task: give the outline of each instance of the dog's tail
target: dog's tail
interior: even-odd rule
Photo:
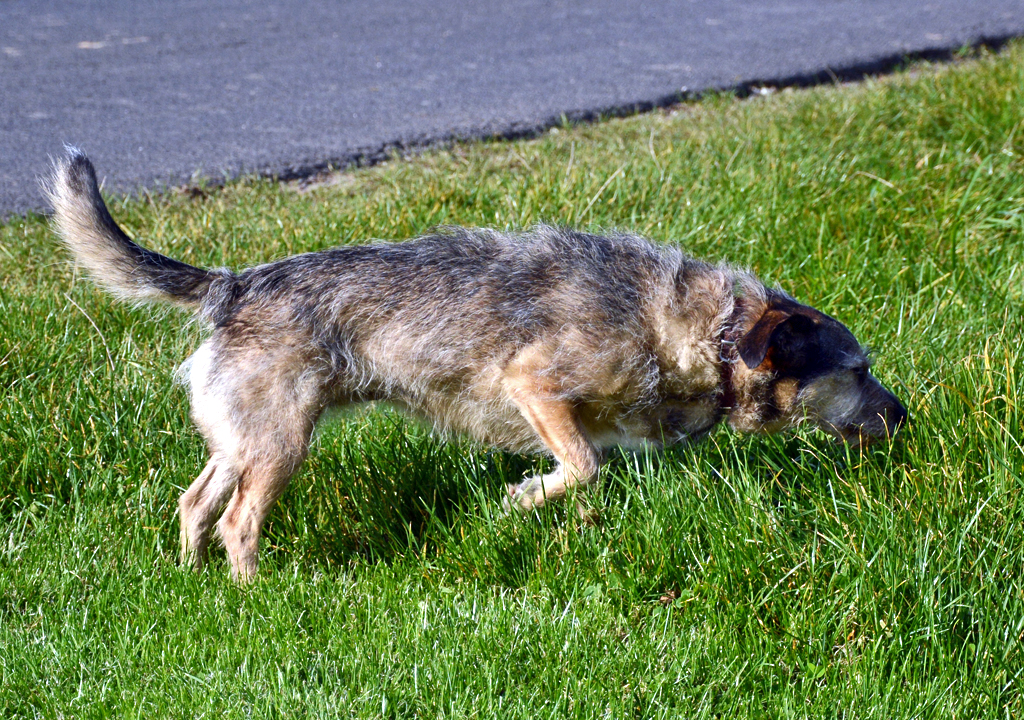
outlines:
[[[131,240],[112,218],[100,194],[95,171],[91,162],[80,150],[68,147],[68,156],[56,162],[52,176],[43,188],[54,210],[53,221],[56,230],[79,264],[84,267],[94,280],[119,297],[140,302],[153,301],[167,302],[195,309],[207,314],[229,293],[223,292],[236,282],[236,275],[225,269],[208,270],[195,267],[144,248]]]

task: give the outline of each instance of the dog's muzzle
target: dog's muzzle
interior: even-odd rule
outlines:
[[[891,439],[909,423],[908,411],[893,393],[884,388],[876,379],[870,377],[870,385],[865,390],[865,397],[857,413],[852,417],[846,419],[842,426],[837,428],[837,433],[848,443],[855,447],[866,445],[878,440]]]

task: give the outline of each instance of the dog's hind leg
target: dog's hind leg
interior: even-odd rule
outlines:
[[[181,532],[181,563],[201,570],[206,560],[211,531],[219,513],[229,499],[237,484],[239,476],[234,466],[221,457],[213,455],[201,473],[179,500],[179,517]]]
[[[244,582],[257,572],[260,533],[266,517],[306,457],[315,424],[323,405],[322,378],[301,372],[303,365],[293,362],[266,362],[252,364],[257,374],[240,376],[233,396],[240,409],[248,409],[248,413],[236,411],[233,415],[234,441],[231,460],[239,475],[238,483],[216,527],[230,559],[232,578]]]
[[[271,509],[286,488],[291,478],[306,456],[313,423],[296,428],[278,429],[270,435],[259,438],[260,449],[241,460],[241,472],[238,484],[218,524],[218,532],[223,542],[230,560],[232,577],[241,582],[251,579],[258,569],[259,540],[263,524]],[[281,418],[282,425],[288,420]]]
[[[310,370],[310,359],[290,344],[256,344],[243,335],[244,343],[232,336],[214,336],[193,356],[189,373],[193,400],[193,416],[211,451],[210,463],[181,499],[183,555],[197,565],[201,564],[209,533],[217,514],[224,509],[216,528],[226,548],[234,578],[245,581],[256,572],[259,536],[265,517],[305,458],[315,423],[326,402],[324,391],[327,375]]]
[[[505,386],[512,400],[545,445],[553,454],[559,466],[553,473],[529,478],[517,485],[510,486],[505,508],[527,511],[541,506],[550,500],[563,497],[575,486],[583,487],[597,480],[600,466],[600,453],[588,438],[577,411],[571,402],[558,396],[534,377],[520,375],[506,376]],[[583,505],[577,502],[581,516],[587,517]]]

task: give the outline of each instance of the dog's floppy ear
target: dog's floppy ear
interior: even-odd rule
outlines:
[[[805,353],[804,346],[814,331],[814,321],[802,314],[795,314],[788,309],[778,308],[771,308],[764,313],[751,330],[735,343],[740,357],[748,368],[754,369],[763,363],[770,350],[774,348],[773,359],[777,364],[789,365],[799,361]]]
[[[753,369],[759,366],[764,360],[770,347],[771,335],[780,324],[793,315],[789,312],[779,309],[768,309],[758,320],[752,329],[736,342],[736,347],[741,358],[748,368]]]

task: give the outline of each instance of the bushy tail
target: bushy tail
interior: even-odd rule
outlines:
[[[93,164],[81,151],[68,147],[69,155],[55,164],[53,175],[43,188],[54,210],[53,222],[56,230],[79,264],[84,267],[94,280],[119,297],[137,301],[160,301],[205,310],[207,294],[223,297],[223,285],[233,283],[235,276],[227,270],[206,270],[178,261],[142,247],[130,239],[112,218],[100,194]]]

